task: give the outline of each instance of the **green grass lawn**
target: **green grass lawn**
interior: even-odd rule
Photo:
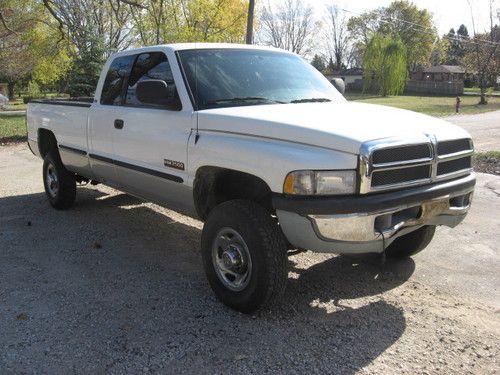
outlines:
[[[402,96],[384,97],[377,96],[370,94],[351,94],[347,93],[345,97],[349,100],[353,100],[359,102],[370,103],[384,105],[410,110],[436,116],[442,116],[455,114],[455,97],[427,96],[412,96],[406,95]],[[477,105],[479,98],[474,96],[461,96],[461,113],[479,113],[497,110],[500,110],[500,97],[488,97],[488,105]]]
[[[480,93],[480,89],[477,87],[466,88],[468,87],[464,88],[464,92],[469,93],[474,93],[478,94]],[[493,87],[489,87],[486,92],[488,96],[488,94],[500,94],[500,92],[499,90],[495,90]]]
[[[6,116],[2,116],[0,113],[0,143],[17,142],[26,140],[27,136],[25,121],[25,115]]]

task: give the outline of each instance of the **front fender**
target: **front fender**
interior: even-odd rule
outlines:
[[[259,137],[215,131],[200,131],[197,141],[195,136],[191,138],[188,145],[188,184],[192,185],[197,170],[204,166],[212,166],[230,169],[247,173],[258,177],[265,181],[273,192],[282,193],[284,179],[289,172],[296,170],[306,170],[357,169],[357,155],[299,143]]]

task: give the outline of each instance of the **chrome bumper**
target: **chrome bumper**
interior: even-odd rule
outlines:
[[[442,225],[454,227],[464,219],[470,207],[474,188],[470,187],[464,190],[444,195],[416,204],[401,205],[377,211],[361,212],[350,214],[334,214],[330,215],[318,214],[301,214],[277,209],[277,215],[282,229],[289,242],[296,247],[321,252],[346,253],[354,253],[381,252],[397,238],[413,231],[424,225]]]
[[[373,212],[342,215],[307,215],[319,237],[326,240],[349,241],[361,242],[392,238],[397,232],[406,227],[418,227],[431,223],[455,226],[455,220],[450,221],[448,217],[455,217],[460,218],[465,216],[469,209],[472,196],[472,192],[457,196],[450,195],[428,201],[416,206],[401,206],[386,210]]]

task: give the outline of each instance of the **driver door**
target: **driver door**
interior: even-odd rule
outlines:
[[[116,173],[119,184],[129,191],[141,197],[182,209],[189,190],[186,186],[187,145],[191,130],[192,120],[192,111],[183,111],[181,103],[175,87],[175,82],[167,56],[162,52],[148,52],[137,55],[125,90],[126,94],[123,104],[120,109],[120,118],[114,119],[120,121],[121,127],[115,128],[113,137]],[[152,103],[143,103],[136,94],[137,84],[144,80],[165,80],[171,94],[165,98],[159,98]]]

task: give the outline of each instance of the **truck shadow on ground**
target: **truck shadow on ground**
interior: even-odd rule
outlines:
[[[1,367],[20,371],[62,372],[69,371],[84,372],[136,373],[146,368],[151,372],[220,373],[274,372],[355,373],[373,361],[401,337],[406,327],[403,309],[379,296],[403,283],[413,274],[414,261],[389,262],[382,266],[375,257],[331,257],[310,253],[290,256],[290,275],[285,297],[278,308],[251,316],[240,314],[225,307],[216,300],[205,279],[199,254],[200,229],[179,222],[142,204],[135,198],[122,194],[108,196],[98,190],[80,188],[77,206],[70,211],[55,211],[48,206],[43,193],[0,198],[0,285],[4,286],[1,294],[0,314],[7,317],[0,329],[4,334],[0,339]],[[20,313],[26,314],[27,319],[18,319]]]

